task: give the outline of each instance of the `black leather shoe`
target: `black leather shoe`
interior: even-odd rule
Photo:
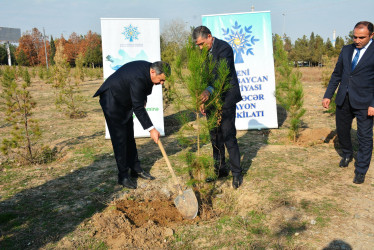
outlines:
[[[340,162],[339,165],[339,167],[343,168],[348,167],[349,163],[350,162],[351,162],[353,158],[351,157],[343,157]]]
[[[155,178],[155,177],[144,171],[141,171],[143,172],[137,173],[138,177],[142,178],[143,179],[150,180],[154,180]]]
[[[119,184],[127,188],[131,189],[135,189],[137,188],[136,185],[130,178],[126,177],[124,178],[123,178],[119,180],[118,181]]]
[[[353,183],[357,184],[361,184],[364,183],[365,178],[365,174],[355,172],[355,176],[353,180]]]
[[[215,172],[218,178],[223,178],[228,176],[229,175],[229,171],[226,169],[222,169],[217,171],[215,169]]]
[[[212,182],[216,180],[217,179],[224,178],[228,176],[229,175],[229,171],[227,169],[223,169],[219,170],[215,169],[214,171],[216,175],[216,177],[208,177],[206,178],[206,182]]]
[[[232,185],[235,189],[239,188],[243,181],[243,179],[242,175],[234,175],[233,178]]]
[[[135,171],[131,169],[130,170],[130,176],[133,178],[138,178],[138,173]]]

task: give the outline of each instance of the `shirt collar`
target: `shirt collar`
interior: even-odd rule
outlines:
[[[371,40],[367,43],[369,44],[367,44],[363,47],[360,49],[358,50],[362,51],[365,50],[369,47],[372,42],[372,39],[369,39]],[[357,49],[356,47],[355,49]]]
[[[215,37],[213,37],[213,40],[212,45],[208,52],[211,53],[212,53],[213,48],[215,40]]]

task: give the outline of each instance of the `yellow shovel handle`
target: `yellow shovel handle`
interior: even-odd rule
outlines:
[[[159,139],[157,144],[158,144],[159,147],[165,160],[169,170],[172,175],[173,180],[177,187],[179,194],[179,195],[183,194],[180,184],[177,178],[173,169],[166,153],[160,139]]]

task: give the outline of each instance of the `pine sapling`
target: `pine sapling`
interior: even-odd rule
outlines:
[[[74,76],[76,80],[76,81],[83,82],[84,80],[84,56],[81,52],[77,57],[75,61],[75,67]]]
[[[30,81],[25,81],[19,86],[15,79],[16,72],[10,68],[6,68],[2,80],[2,86],[3,90],[2,97],[6,106],[5,119],[14,127],[10,133],[11,137],[2,140],[1,151],[6,155],[12,155],[20,161],[33,164],[37,162],[37,155],[35,151],[34,146],[42,135],[37,120],[31,118],[33,112],[31,111],[35,108],[36,104],[27,88],[30,87]]]
[[[324,64],[324,68],[322,72],[322,84],[325,88],[327,87],[331,77],[332,73],[334,69],[335,61],[337,61],[333,59],[328,57],[329,56],[324,56],[323,59]],[[336,110],[335,97],[336,99],[336,94],[335,92],[330,102],[329,108],[328,108],[327,112],[331,114],[335,114]]]
[[[190,39],[186,46],[187,58],[183,65],[181,57],[177,57],[173,72],[175,73],[174,77],[170,82],[173,84],[169,88],[175,95],[174,101],[178,109],[185,111],[181,113],[180,119],[182,126],[178,134],[180,143],[190,148],[185,158],[192,176],[191,184],[197,184],[201,193],[202,191],[203,175],[210,175],[209,171],[213,169],[213,160],[211,156],[202,154],[201,149],[202,145],[208,141],[209,135],[209,131],[219,125],[222,105],[222,95],[227,91],[230,86],[228,77],[229,71],[226,61],[214,62],[209,54],[207,49],[200,50]],[[206,117],[202,116],[200,110],[201,104],[200,95],[208,86],[212,86],[214,90],[208,101],[204,103],[204,108],[210,115]],[[193,114],[195,121],[191,122],[191,114]]]
[[[83,97],[79,95],[79,85],[77,81],[71,82],[69,78],[70,67],[68,63],[64,54],[64,49],[61,43],[57,47],[56,53],[54,59],[55,63],[53,66],[54,75],[53,73],[54,82],[53,86],[56,90],[56,99],[55,103],[58,109],[65,113],[68,117],[73,118],[81,118],[86,116],[86,113],[80,109]]]
[[[282,39],[276,34],[275,45],[275,50],[274,54],[276,73],[276,83],[277,81],[276,96],[277,100],[284,109],[288,112],[290,120],[289,137],[294,141],[296,141],[299,134],[301,123],[301,117],[305,114],[306,110],[303,107],[303,99],[304,95],[303,88],[301,81],[301,73],[297,71],[293,71],[292,65],[288,58],[287,53],[284,49]]]

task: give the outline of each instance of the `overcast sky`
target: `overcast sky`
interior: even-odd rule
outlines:
[[[0,27],[20,28],[22,34],[36,27],[41,31],[45,28],[46,35],[57,38],[64,34],[65,39],[73,32],[84,35],[90,30],[100,34],[100,18],[160,18],[161,32],[164,25],[172,20],[181,19],[189,26],[197,26],[201,24],[201,15],[250,12],[253,4],[255,11],[271,11],[272,27],[272,33],[283,34],[284,31],[293,42],[304,35],[309,37],[312,32],[321,36],[325,41],[328,37],[332,40],[333,30],[336,30],[336,35],[344,38],[358,21],[366,20],[374,22],[374,0],[362,0],[358,1],[352,0],[153,0],[42,0],[0,0]]]

